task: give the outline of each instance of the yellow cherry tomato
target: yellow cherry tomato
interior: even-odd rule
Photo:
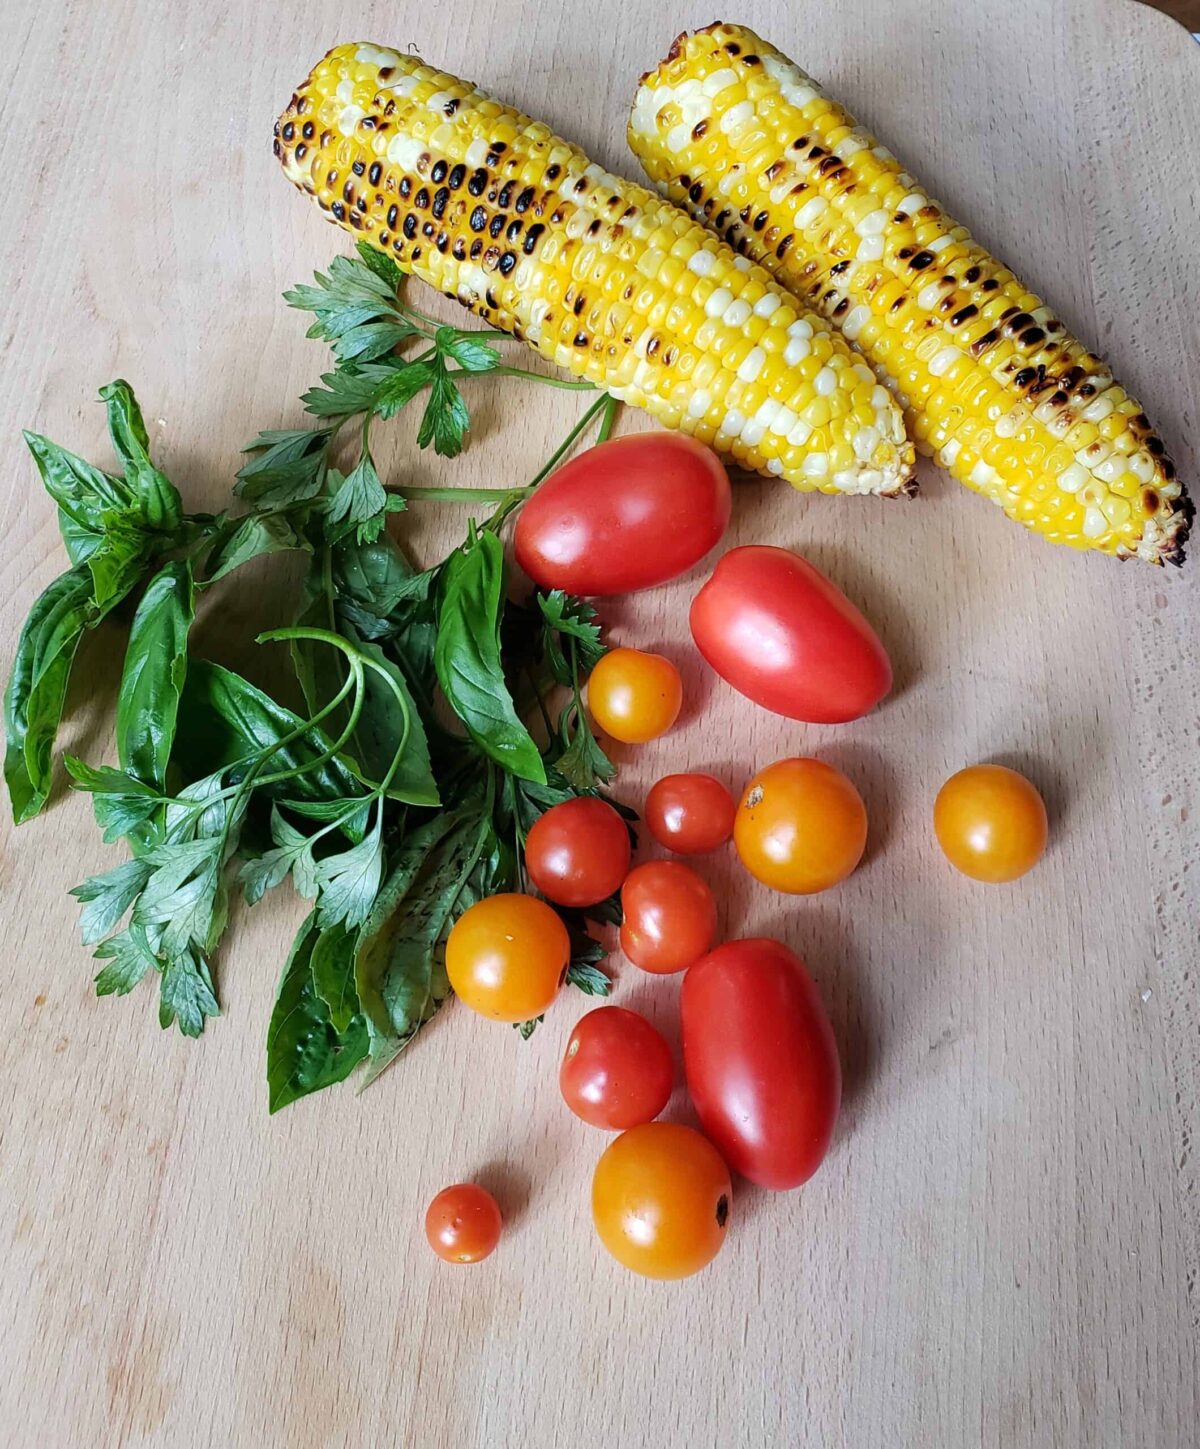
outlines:
[[[487,1018],[511,1023],[530,1020],[542,1014],[556,997],[569,962],[570,944],[567,930],[558,914],[544,902],[524,894],[501,893],[480,901],[465,912],[451,929],[446,948],[446,969],[453,990],[466,1005]]]
[[[1047,842],[1048,826],[1045,805],[1035,786],[1019,772],[994,764],[978,764],[959,771],[943,784],[934,805],[934,828],[943,852],[955,868],[973,879],[994,883],[1014,880],[1028,872],[1042,856]]]
[[[617,648],[609,651],[594,668],[588,681],[588,705],[593,718],[604,733],[623,743],[644,743],[665,733],[675,722],[682,704],[682,683],[678,668],[663,656],[627,648]]]
[[[788,758],[772,764],[754,776],[743,793],[734,822],[734,842],[739,858],[753,877],[774,889],[789,894],[813,894],[837,884],[855,869],[864,853],[868,821],[863,801],[848,778],[832,766],[813,758]]]
[[[621,1264],[644,1277],[676,1280],[696,1272],[714,1257],[724,1242],[731,1201],[730,1175],[719,1153],[701,1133],[681,1124],[650,1122],[626,1130],[603,1153],[594,1172],[592,1195],[593,1220],[603,1244]]]

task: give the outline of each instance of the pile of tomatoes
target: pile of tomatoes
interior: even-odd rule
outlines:
[[[568,934],[554,906],[587,908],[620,891],[622,951],[635,966],[657,976],[684,972],[680,996],[684,1076],[702,1129],[656,1121],[674,1090],[675,1068],[670,1048],[650,1020],[621,1006],[603,1006],[584,1015],[571,1032],[558,1076],[563,1101],[586,1124],[619,1134],[600,1156],[593,1178],[592,1213],[600,1240],[618,1261],[649,1278],[678,1278],[698,1271],[719,1252],[730,1220],[731,1172],[772,1190],[795,1189],[818,1169],[833,1137],[842,1086],[837,1044],[818,992],[801,959],[778,940],[734,940],[713,949],[718,917],[710,886],[684,859],[631,863],[630,835],[619,813],[602,798],[584,797],[552,807],[533,825],[526,842],[526,870],[535,894],[502,894],[480,902],[459,918],[448,939],[446,965],[452,989],[467,1006],[494,1020],[517,1023],[541,1015],[559,993],[571,952]],[[716,454],[679,434],[644,434],[601,444],[558,471],[527,504],[515,532],[516,559],[537,585],[595,596],[653,587],[693,567],[721,538],[731,513],[729,481]],[[778,547],[740,547],[726,553],[693,601],[689,620],[696,647],[718,674],[755,704],[791,719],[828,724],[858,719],[885,698],[893,681],[887,654],[869,623],[835,585],[804,559]],[[855,870],[866,846],[868,823],[864,800],[844,773],[816,758],[787,758],[768,765],[746,782],[739,801],[711,774],[669,774],[654,785],[644,801],[644,821],[654,841],[677,857],[703,856],[730,841],[749,874],[775,891],[809,895],[835,886]],[[961,872],[983,881],[1013,880],[1035,865],[1046,844],[1046,810],[1033,784],[1014,771],[986,763],[962,770],[943,785],[934,805],[934,831],[947,857]],[[671,729],[684,696],[678,670],[663,656],[618,647],[605,654],[588,681],[588,707],[601,731],[625,743],[645,743]],[[493,1250],[501,1231],[500,1210],[482,1187],[462,1183],[437,1195],[426,1218],[430,1244],[449,1261],[476,1262]]]

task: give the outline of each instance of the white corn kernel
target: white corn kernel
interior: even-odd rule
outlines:
[[[692,394],[688,404],[688,415],[694,418],[703,417],[707,412],[711,404],[711,395],[706,389],[698,389]]]
[[[713,252],[701,249],[693,254],[687,263],[689,270],[700,276],[708,276],[716,266],[716,257]]]
[[[1079,463],[1073,463],[1060,473],[1056,481],[1060,490],[1069,493],[1075,493],[1089,481],[1090,475],[1089,471]]]
[[[794,447],[801,447],[805,445],[812,434],[813,430],[811,426],[799,417],[787,434],[787,443]]]
[[[809,355],[811,350],[808,338],[798,336],[790,338],[784,350],[783,357],[786,366],[793,367]]]
[[[919,306],[926,311],[933,311],[942,295],[941,289],[936,282],[930,282],[919,291],[916,299]]]
[[[822,196],[811,197],[794,215],[794,225],[801,230],[807,230],[815,224],[821,216],[828,208],[828,203]]]
[[[717,318],[723,316],[726,310],[733,301],[733,294],[726,288],[718,286],[709,297],[705,305],[706,316],[710,318]]]
[[[1094,470],[1097,478],[1104,483],[1111,484],[1121,477],[1126,470],[1125,459],[1119,455],[1110,455],[1099,464]]]
[[[889,214],[885,209],[879,208],[869,213],[858,222],[855,229],[860,237],[879,236],[886,230],[889,219]]]
[[[752,448],[757,447],[761,441],[765,431],[762,425],[751,418],[742,430],[741,439],[744,446]]]
[[[754,117],[755,111],[753,104],[748,99],[735,105],[725,112],[720,121],[720,128],[724,133],[729,134],[743,125]]]
[[[847,313],[842,325],[843,334],[852,342],[857,338],[862,328],[872,315],[869,306],[858,304]]]
[[[929,370],[932,375],[939,377],[944,375],[954,364],[960,358],[961,354],[957,348],[952,346],[945,346],[928,362]]]
[[[731,328],[741,328],[750,317],[752,313],[750,305],[740,298],[734,300],[726,310],[723,316],[724,323]]]
[[[860,242],[856,252],[856,259],[861,262],[872,262],[881,260],[884,252],[884,240],[882,236],[870,236],[865,238]]]
[[[1081,411],[1080,415],[1083,421],[1091,423],[1098,423],[1114,411],[1114,405],[1105,395],[1097,398]]]
[[[770,458],[767,463],[767,471],[775,476],[780,476],[783,472],[783,463],[781,459],[777,458]]]
[[[828,472],[828,455],[824,453],[810,453],[803,461],[801,468],[802,474],[807,477],[822,477]]]
[[[738,379],[747,383],[755,381],[760,374],[765,363],[766,357],[765,351],[757,345],[752,348],[737,370]]]
[[[721,423],[720,432],[731,437],[739,436],[746,422],[744,415],[735,408],[728,411]]]
[[[813,387],[819,396],[830,396],[837,390],[837,375],[833,368],[824,365],[813,380]]]
[[[1097,538],[1107,532],[1108,524],[1103,514],[1098,508],[1089,507],[1085,509],[1082,530],[1085,536],[1089,538]]]
[[[770,318],[784,304],[778,294],[769,291],[754,305],[753,315],[763,318]]]
[[[701,84],[701,90],[705,96],[713,96],[730,85],[736,84],[738,77],[734,70],[727,68],[712,73],[705,78]]]

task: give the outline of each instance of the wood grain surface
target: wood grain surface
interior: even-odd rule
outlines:
[[[361,1098],[341,1087],[267,1118],[263,1042],[277,975],[300,910],[290,898],[238,913],[218,970],[224,1013],[197,1044],[158,1030],[150,989],[99,1002],[66,888],[109,863],[85,802],[60,788],[45,817],[4,837],[0,1188],[0,1441],[19,1446],[383,1445],[1190,1446],[1197,1442],[1200,1242],[1197,1199],[1200,559],[1179,574],[1052,550],[925,464],[915,503],[803,498],[777,482],[741,485],[729,541],[794,545],[838,579],[877,624],[896,662],[896,694],[873,716],[841,730],[795,726],[749,707],[699,666],[683,623],[696,576],[607,610],[615,637],[677,658],[689,693],[684,721],[666,740],[622,756],[621,792],[635,805],[656,774],[698,765],[739,784],[754,763],[815,752],[848,770],[869,803],[872,842],[863,868],[836,892],[795,902],[753,886],[727,856],[706,861],[728,935],[774,932],[805,955],[828,1001],[846,1064],[846,1107],[830,1161],[800,1193],[739,1192],[726,1250],[700,1277],[671,1287],[635,1280],[602,1255],[589,1224],[589,1179],[603,1139],[564,1111],[554,1084],[559,1051],[584,999],[561,1000],[530,1043],[448,1008],[398,1067]],[[104,462],[99,384],[125,375],[144,401],[156,456],[196,508],[224,502],[242,443],[259,428],[289,424],[325,356],[278,294],[345,246],[278,174],[270,124],[315,59],[342,38],[407,45],[574,136],[603,163],[635,176],[623,122],[635,81],[682,27],[712,20],[713,4],[471,0],[458,4],[108,4],[9,0],[0,17],[0,151],[9,199],[0,228],[1,653],[6,666],[30,601],[63,566],[53,512],[19,440],[26,425]],[[1187,480],[1197,480],[1200,51],[1173,20],[1125,0],[805,5],[746,0],[737,13],[828,83],[945,201],[1105,353],[1158,422]],[[1013,887],[985,889],[951,873],[931,838],[931,799],[948,772],[980,758],[1015,763],[1043,786],[1052,814],[1053,846],[1039,870]],[[410,422],[378,430],[391,476],[415,483],[522,481],[579,409],[572,395],[487,385],[468,455],[451,466],[415,450]],[[199,648],[276,686],[282,661],[248,641],[289,607],[296,571],[269,559],[207,598]],[[437,1188],[468,1177],[493,1187],[509,1219],[501,1249],[484,1268],[448,1271],[424,1246],[420,1214]],[[120,635],[115,625],[91,640],[61,745],[104,759]],[[617,1001],[643,1008],[676,1040],[676,986],[617,964]],[[420,558],[445,549],[465,519],[449,506],[401,522]]]

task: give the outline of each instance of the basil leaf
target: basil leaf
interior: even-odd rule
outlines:
[[[190,664],[177,725],[174,758],[193,778],[237,765],[304,725],[304,720],[234,672],[211,662],[193,659]],[[300,772],[292,779],[259,788],[271,798],[292,797],[303,800],[351,799],[362,794],[364,789],[340,756],[314,767],[313,761],[332,743],[319,727],[312,726],[271,755],[265,774],[295,769]]]
[[[416,572],[392,537],[385,535],[368,542],[343,541],[333,549],[331,559],[332,578],[339,603],[352,602],[380,619],[386,619],[401,602],[415,596],[427,597],[435,571]]]
[[[119,379],[100,389],[100,396],[106,405],[109,430],[114,451],[124,470],[126,483],[147,526],[154,531],[169,531],[179,528],[184,513],[180,496],[169,480],[150,460],[148,437],[140,409],[132,389],[124,380]]]
[[[290,1103],[345,1079],[368,1052],[367,1026],[361,1017],[353,1017],[344,1033],[337,1030],[331,1022],[327,1006],[314,990],[311,965],[314,949],[320,937],[314,913],[305,919],[297,934],[282,975],[267,1037],[267,1073],[270,1113],[274,1113]]]
[[[229,520],[207,555],[205,563],[205,585],[214,583],[245,563],[259,557],[291,550],[311,551],[311,547],[286,518],[271,514],[253,513],[239,519]]]
[[[98,608],[108,609],[125,597],[140,580],[150,561],[154,544],[141,529],[128,523],[121,517],[114,517],[107,523],[106,530],[96,548],[87,553],[86,562],[91,575],[93,598]]]
[[[49,796],[52,775],[51,761],[54,742],[63,711],[72,663],[83,631],[96,621],[91,578],[87,565],[81,563],[52,582],[36,600],[23,626],[4,699],[6,742],[4,771],[15,823],[22,823],[39,813]]]
[[[392,764],[407,726],[407,736],[400,761],[388,786],[388,796],[413,805],[435,807],[441,803],[437,782],[432,769],[428,740],[422,719],[403,672],[389,659],[377,644],[362,639],[350,623],[342,621],[341,632],[384,670],[393,687],[374,670],[366,669],[360,720],[350,746],[368,781],[380,782]]]
[[[503,548],[498,538],[489,531],[473,535],[466,547],[455,552],[443,567],[437,638],[434,653],[435,669],[445,697],[480,750],[516,776],[545,784],[545,766],[533,738],[517,716],[501,665],[499,627],[503,593]]]
[[[41,435],[26,431],[23,437],[33,456],[44,486],[58,506],[60,531],[72,564],[80,562],[99,546],[105,533],[105,515],[124,511],[131,507],[131,497],[122,480],[111,476]]]
[[[444,943],[465,884],[490,838],[490,821],[480,816],[466,818],[443,814],[408,837],[361,933],[355,960],[355,983],[370,1032],[370,1063],[362,1085],[367,1085],[389,1065],[431,1017],[451,991],[444,964]]]
[[[191,565],[185,561],[167,563],[149,583],[132,621],[117,703],[116,734],[118,757],[123,771],[162,790],[176,730],[177,714],[187,672],[189,631],[194,618],[195,597]]]
[[[331,1022],[338,1032],[345,1032],[359,1013],[359,1003],[354,978],[355,949],[358,933],[339,925],[322,932],[313,949],[311,963],[313,988],[328,1009]]]

